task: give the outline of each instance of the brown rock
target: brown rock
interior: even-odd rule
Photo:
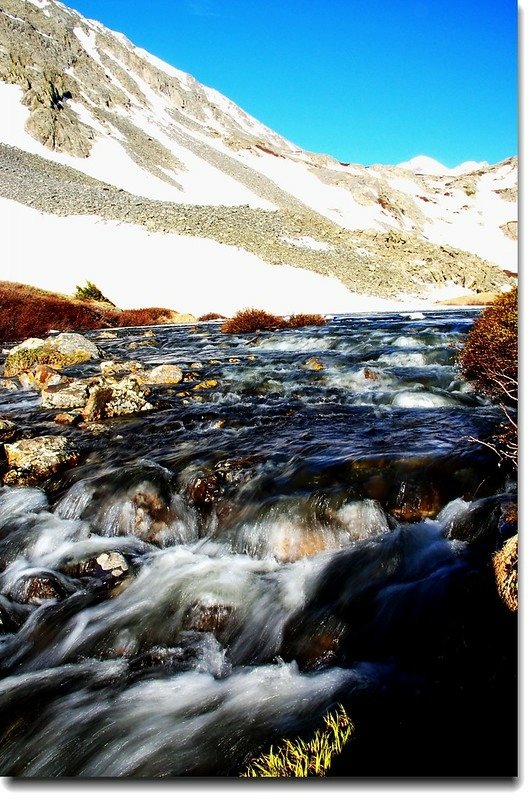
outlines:
[[[42,391],[41,396],[42,408],[81,409],[85,405],[88,396],[89,384],[85,381],[74,381],[65,385],[60,383],[58,386],[50,386]]]
[[[435,518],[441,510],[444,504],[444,499],[439,489],[432,480],[421,480],[417,478],[408,478],[400,483],[399,490],[389,512],[401,522],[416,522],[426,518]]]
[[[104,376],[115,376],[119,375],[123,376],[127,374],[140,372],[143,370],[143,366],[140,362],[133,360],[121,362],[113,360],[101,362],[100,367],[101,374]]]
[[[128,376],[119,381],[95,385],[90,389],[88,401],[82,412],[84,419],[90,422],[120,416],[131,415],[152,409],[154,407],[145,399],[149,392],[147,388],[141,385],[137,377]]]
[[[193,387],[193,391],[202,391],[208,389],[214,388],[218,385],[218,381],[213,379],[209,379],[211,380],[206,380],[198,384]]]
[[[0,443],[9,442],[13,440],[16,436],[17,432],[17,427],[15,423],[8,419],[0,417]]]
[[[79,414],[73,414],[65,412],[57,414],[54,418],[54,423],[62,425],[74,425],[82,420],[82,416]]]
[[[364,377],[369,380],[377,380],[379,377],[379,373],[367,367],[365,368],[364,369]]]
[[[67,596],[67,592],[57,577],[53,575],[42,575],[38,576],[33,576],[23,579],[16,588],[14,598],[18,602],[25,604],[40,605],[45,602],[52,600],[58,601],[63,599]]]

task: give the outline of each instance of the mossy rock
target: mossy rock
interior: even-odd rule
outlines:
[[[8,378],[39,365],[46,365],[54,367],[56,369],[62,369],[77,364],[83,363],[89,360],[93,357],[91,353],[85,350],[80,349],[69,353],[62,353],[47,345],[34,348],[22,349],[8,354],[4,364],[4,377]]]

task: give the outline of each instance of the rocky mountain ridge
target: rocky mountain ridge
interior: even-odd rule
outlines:
[[[496,291],[511,285],[516,267],[517,161],[514,157],[494,166],[469,164],[466,171],[451,170],[448,174],[429,174],[421,161],[398,166],[342,164],[329,156],[304,151],[257,121],[217,92],[133,45],[123,36],[53,0],[4,0],[0,13],[0,97],[4,120],[0,125],[0,195],[11,203],[9,213],[18,218],[20,204],[60,217],[87,216],[112,224],[125,222],[148,231],[172,235],[175,255],[182,236],[211,239],[228,258],[227,246],[251,253],[265,265],[288,265],[339,280],[350,292],[386,298],[429,297],[447,286],[452,294],[475,291]],[[2,274],[3,278],[23,280],[24,275]]]

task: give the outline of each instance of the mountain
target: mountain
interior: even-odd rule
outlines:
[[[468,163],[453,171],[424,156],[396,166],[344,164],[327,155],[306,152],[253,118],[224,96],[137,47],[119,34],[53,0],[3,0],[0,15],[0,229],[7,256],[0,268],[0,279],[21,281],[58,291],[69,291],[88,278],[120,306],[163,305],[194,313],[209,311],[230,313],[243,305],[257,305],[278,312],[372,309],[477,291],[498,291],[512,284],[517,260],[517,158],[494,165]]]
[[[449,168],[432,158],[424,155],[419,155],[406,162],[399,163],[397,167],[410,171],[416,174],[436,176],[461,175],[489,168],[490,165],[486,162],[466,161],[454,168]]]

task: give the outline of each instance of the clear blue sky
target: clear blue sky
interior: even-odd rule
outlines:
[[[66,4],[114,29],[124,32],[133,42],[223,93],[258,119],[306,149],[328,153],[343,161],[362,163],[395,163],[423,153],[451,167],[465,160],[486,160],[492,163],[517,153],[517,2],[510,0],[286,0],[91,0],[66,0]]]

